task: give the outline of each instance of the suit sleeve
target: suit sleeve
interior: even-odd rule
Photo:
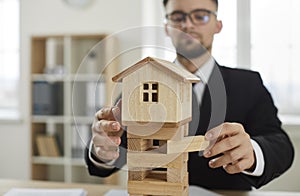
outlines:
[[[106,168],[97,166],[89,159],[89,155],[90,151],[89,152],[89,147],[87,144],[85,151],[85,161],[90,175],[92,175],[102,177],[107,177],[118,171],[120,169],[126,164],[127,156],[127,142],[126,133],[125,130],[121,138],[121,140],[122,142],[120,146],[119,157],[115,162],[113,165],[115,167],[111,168]],[[91,155],[93,159],[99,162],[102,162],[92,153]]]
[[[292,144],[288,136],[281,127],[281,121],[278,119],[277,114],[278,111],[274,104],[274,103],[270,94],[264,86],[261,79],[258,74],[258,79],[256,83],[255,90],[255,101],[253,109],[251,109],[247,118],[247,123],[246,131],[249,130],[250,136],[254,140],[258,143],[262,150],[265,161],[265,166],[264,171],[262,175],[258,177],[243,175],[256,189],[266,184],[286,171],[291,165],[293,161],[294,157],[294,149]]]

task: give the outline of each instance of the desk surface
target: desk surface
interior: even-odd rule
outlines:
[[[63,183],[57,182],[37,181],[28,181],[12,180],[0,179],[0,195],[2,195],[8,191],[12,188],[44,188],[57,189],[78,188],[82,188],[88,191],[88,196],[99,196],[104,195],[104,193],[112,189],[120,189],[123,187],[112,185],[102,185],[94,184],[74,183]]]
[[[58,189],[63,188],[61,189],[74,188],[81,188],[85,189],[88,193],[88,196],[99,196],[103,195],[108,191],[112,189],[124,189],[124,187],[122,187],[114,185],[93,184],[75,183],[63,183],[59,182],[37,181],[26,181],[14,180],[0,179],[0,195],[2,195],[8,191],[12,188],[35,188]],[[222,195],[241,196],[267,196],[271,195],[276,196],[300,196],[300,193],[286,192],[278,192],[256,191],[244,192],[238,191],[216,191],[216,193],[218,193]]]

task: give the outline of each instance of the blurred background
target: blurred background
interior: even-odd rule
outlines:
[[[170,41],[164,34],[163,24],[164,12],[161,0],[40,0],[0,0],[0,155],[1,159],[0,178],[45,180],[68,182],[126,184],[126,171],[122,171],[107,179],[96,178],[88,175],[83,159],[83,149],[90,135],[90,128],[95,111],[103,106],[113,104],[119,92],[119,86],[112,83],[110,77],[146,56],[154,56],[172,61],[176,57]],[[297,181],[300,171],[298,150],[300,149],[300,105],[299,101],[300,93],[300,67],[297,62],[300,54],[300,28],[296,20],[300,14],[300,0],[267,0],[255,1],[219,0],[218,18],[222,20],[224,28],[221,33],[215,36],[213,55],[219,64],[229,66],[259,71],[267,87],[272,94],[284,127],[294,143],[296,154],[293,167],[282,176],[263,188],[267,190],[277,190],[300,191]]]

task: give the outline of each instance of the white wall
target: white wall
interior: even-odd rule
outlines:
[[[30,167],[30,145],[29,114],[30,104],[29,96],[30,88],[29,90],[30,54],[30,37],[34,35],[67,34],[72,34],[113,33],[131,27],[140,26],[143,19],[141,8],[141,0],[128,0],[124,1],[116,0],[94,0],[92,6],[82,9],[76,9],[68,6],[61,0],[20,0],[21,4],[21,86],[20,86],[22,121],[17,123],[13,122],[0,123],[1,136],[0,139],[0,155],[1,159],[0,178],[29,179],[31,174]]]
[[[151,25],[162,25],[161,21],[162,9],[160,4],[161,0],[151,0],[153,4],[149,3],[150,0],[94,0],[92,6],[82,10],[76,9],[69,7],[61,0],[20,0],[21,4],[21,89],[21,110],[23,118],[21,122],[0,124],[1,137],[0,138],[0,155],[1,159],[0,178],[30,179],[30,142],[29,117],[30,102],[29,98],[30,46],[30,38],[32,35],[57,34],[77,34],[82,33],[86,34],[93,33],[114,33],[132,27],[142,26],[142,24]],[[297,185],[297,179],[300,174],[298,155],[296,161],[291,169],[285,175],[266,186],[265,189],[287,190],[285,189],[300,191]],[[291,136],[296,148],[296,154],[300,148],[300,139],[297,133],[299,126],[295,128],[287,127],[287,129]],[[153,18],[145,16],[143,10],[150,10],[158,16],[153,20]],[[124,46],[127,46],[125,41]],[[129,42],[132,40],[125,40]]]

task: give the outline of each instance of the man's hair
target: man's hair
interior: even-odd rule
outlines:
[[[170,0],[163,0],[163,4],[166,8],[166,6],[169,1]],[[216,4],[217,10],[218,8],[218,0],[210,0],[212,1]]]

